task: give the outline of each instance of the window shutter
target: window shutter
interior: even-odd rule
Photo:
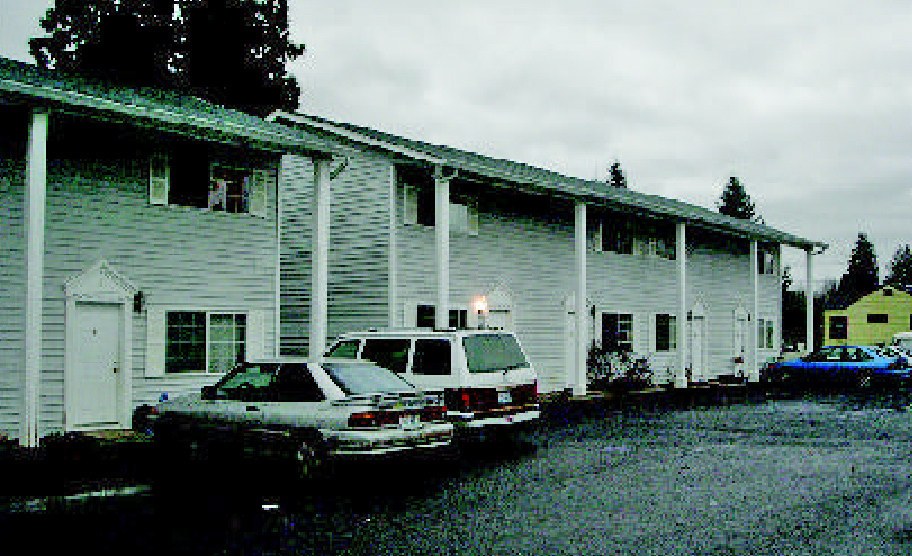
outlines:
[[[595,252],[603,252],[603,223],[601,219],[597,220],[597,221],[593,231],[593,247]]]
[[[266,340],[267,322],[268,311],[262,310],[252,310],[247,313],[245,356],[246,360],[255,360],[267,357],[267,344]]]
[[[169,161],[167,153],[159,152],[154,154],[150,157],[149,166],[149,194],[150,204],[155,205],[167,205],[169,196],[170,170]]]
[[[163,377],[165,373],[166,338],[166,311],[158,307],[147,307],[146,312],[146,332],[145,377]]]
[[[269,176],[268,170],[263,169],[258,169],[252,171],[249,207],[249,213],[256,216],[262,217],[266,217],[267,207]]]
[[[403,303],[403,313],[404,319],[403,325],[404,327],[413,328],[417,326],[417,303],[413,301],[407,301]]]
[[[404,183],[404,217],[403,222],[407,225],[413,225],[418,223],[418,212],[417,208],[418,204],[418,193],[416,187],[407,183]]]
[[[657,320],[658,314],[654,313],[651,313],[646,315],[648,320],[647,327],[647,354],[657,352],[658,350],[657,334],[658,326]]]
[[[473,202],[468,202],[467,209],[467,230],[469,235],[478,235],[479,231],[479,219],[477,203]]]

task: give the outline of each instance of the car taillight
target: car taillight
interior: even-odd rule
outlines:
[[[888,366],[888,369],[895,370],[902,369],[907,367],[907,363],[905,359],[901,357],[891,362]]]
[[[490,409],[494,408],[498,406],[497,397],[497,390],[494,388],[464,388],[466,387],[452,390],[447,390],[444,397],[446,406],[457,411],[472,411]]]
[[[351,428],[379,428],[380,424],[379,414],[376,412],[358,412],[350,415],[348,421],[348,426]]]
[[[348,421],[349,428],[378,428],[386,426],[397,426],[402,424],[404,419],[408,419],[411,415],[415,420],[427,421],[423,411],[409,410],[402,411],[398,410],[383,410],[379,411],[357,412],[350,415]],[[445,414],[446,410],[445,406],[430,406],[436,408],[442,408],[438,413]]]
[[[421,420],[425,422],[431,422],[444,421],[446,418],[447,407],[443,405],[430,405],[424,407],[421,411]]]

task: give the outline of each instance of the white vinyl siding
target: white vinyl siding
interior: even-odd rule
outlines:
[[[388,273],[390,161],[378,156],[366,155],[352,158],[347,166],[332,182],[328,301],[328,341],[345,332],[387,325],[389,320]],[[311,305],[313,217],[313,165],[309,159],[295,156],[285,156],[282,163],[282,322],[282,355],[307,356]]]
[[[134,405],[156,401],[162,393],[175,395],[192,392],[213,381],[217,375],[164,375],[164,349],[146,351],[156,343],[156,331],[146,326],[157,307],[196,307],[263,312],[267,353],[275,340],[271,330],[275,300],[275,230],[273,194],[265,218],[235,218],[190,207],[150,205],[148,167],[149,153],[137,153],[135,158],[106,158],[75,160],[53,160],[49,166],[45,271],[45,334],[41,391],[40,436],[63,429],[64,413],[64,308],[62,283],[104,259],[142,291],[146,302],[143,314],[130,307],[133,324],[132,358],[133,366],[132,396]],[[276,174],[270,171],[272,185]]]
[[[24,360],[25,298],[25,220],[23,215],[25,198],[24,191],[24,165],[0,158],[0,214],[4,220],[0,230],[0,282],[0,369],[0,436],[16,438],[20,435],[23,379],[22,364]]]

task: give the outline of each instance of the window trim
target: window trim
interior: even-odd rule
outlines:
[[[761,318],[757,320],[757,350],[771,350],[776,348],[776,321],[772,318]]]
[[[848,340],[848,317],[845,315],[830,315],[827,320],[827,337],[831,340]],[[833,323],[834,319],[840,319],[843,321],[840,325],[841,335],[837,336],[833,335],[834,328]]]
[[[668,313],[657,313],[654,315],[655,335],[655,351],[663,353],[677,352],[677,315]],[[667,345],[664,350],[661,348],[659,343],[660,317],[667,317],[666,321],[668,328],[668,336]]]
[[[264,161],[256,161],[248,166],[236,158],[231,156],[208,155],[200,164],[207,164],[208,183],[205,185],[208,196],[214,177],[214,173],[217,168],[248,172],[251,180],[250,191],[248,195],[246,212],[232,212],[176,203],[171,202],[170,189],[172,169],[172,157],[168,151],[158,150],[151,153],[148,158],[149,182],[148,186],[149,204],[157,206],[180,207],[210,212],[253,216],[263,218],[268,216],[269,191],[273,185],[278,192],[278,175],[279,171],[275,165]]]
[[[630,348],[629,353],[636,352],[637,341],[636,338],[636,317],[633,311],[626,312],[619,310],[599,311],[598,329],[600,342],[603,347],[605,346],[604,329],[604,320],[607,315],[616,315],[619,317],[629,317],[630,321],[629,340],[623,342],[618,342],[619,346],[629,344]]]
[[[217,306],[159,305],[161,306],[146,306],[146,344],[144,376],[148,378],[170,378],[182,376],[223,376],[225,372],[211,372],[204,370],[193,372],[172,373],[166,371],[167,335],[167,313],[172,312],[205,312],[207,316],[207,333],[210,314],[246,314],[244,356],[245,361],[261,360],[266,354],[267,317],[272,314],[270,310]],[[206,358],[207,370],[209,363],[209,343],[207,335]]]
[[[427,202],[428,191],[420,185],[403,182],[403,224],[409,226],[420,226],[433,229],[436,225],[436,214],[432,209],[431,213],[435,221],[431,223],[421,223],[419,206],[422,202],[422,197],[426,197],[423,202]],[[479,224],[478,203],[477,199],[467,199],[467,202],[454,202],[451,198],[450,205],[452,214],[454,205],[461,208],[459,210],[465,209],[465,229],[459,229],[453,228],[456,224],[451,214],[450,225],[450,233],[462,235],[475,236],[479,235]],[[431,203],[433,206],[433,191],[431,191]]]

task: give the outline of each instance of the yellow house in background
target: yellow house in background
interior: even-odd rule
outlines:
[[[826,335],[824,345],[868,345],[889,344],[894,333],[912,331],[912,295],[903,290],[888,286],[863,297],[853,304],[841,310],[825,310]]]

